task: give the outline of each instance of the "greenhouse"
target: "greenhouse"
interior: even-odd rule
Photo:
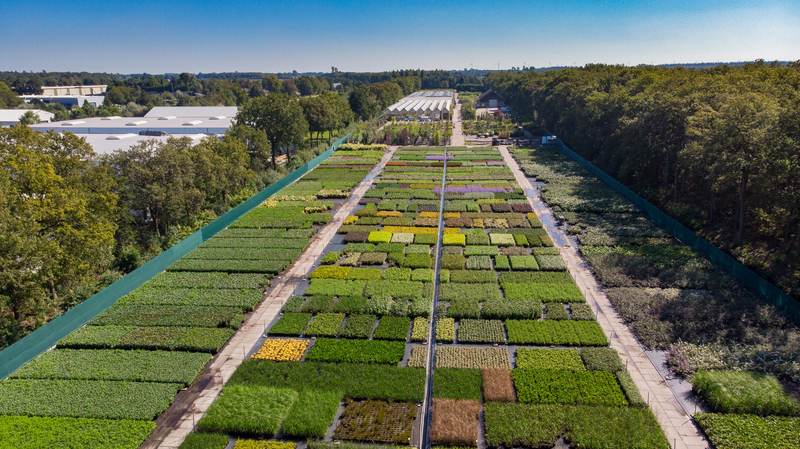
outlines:
[[[453,91],[427,91],[425,92],[417,92],[405,97],[396,103],[387,108],[383,113],[384,117],[417,117],[421,116],[434,117],[448,116],[453,103]]]

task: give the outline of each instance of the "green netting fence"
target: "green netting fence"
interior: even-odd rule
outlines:
[[[558,139],[562,152],[590,171],[613,189],[639,208],[650,218],[659,225],[669,231],[676,237],[718,266],[721,270],[731,275],[747,287],[760,294],[795,321],[800,324],[800,302],[790,296],[783,291],[714,246],[644,199],[567,147],[562,140]]]
[[[236,221],[262,203],[271,196],[309,172],[332,155],[336,148],[344,142],[349,135],[336,141],[329,149],[207,225],[168,249],[116,282],[84,301],[7,348],[0,353],[0,376],[6,378],[26,363],[51,347],[63,338],[114,304],[118,299],[134,290],[210,238]]]

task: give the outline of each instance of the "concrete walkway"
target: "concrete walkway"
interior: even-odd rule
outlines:
[[[186,437],[193,429],[196,422],[200,420],[238,367],[255,348],[254,347],[265,332],[267,325],[277,316],[286,300],[290,298],[298,285],[311,271],[317,260],[336,233],[341,223],[349,215],[372,184],[375,176],[391,158],[397,147],[390,147],[381,161],[354,190],[349,201],[336,212],[333,218],[317,235],[270,292],[238,331],[233,336],[221,351],[214,357],[198,382],[193,385],[186,399],[174,404],[165,412],[168,418],[159,425],[150,436],[139,448],[145,449],[156,448],[178,448]]]
[[[501,146],[500,151],[520,186],[528,192],[528,201],[542,220],[547,232],[559,250],[576,282],[595,311],[598,321],[608,338],[612,347],[616,349],[642,396],[647,401],[662,427],[673,449],[698,449],[710,447],[695,425],[690,416],[683,408],[632,333],[615,310],[588,267],[588,263],[584,260],[561,229],[554,227],[555,219],[549,207],[543,202],[505,146]]]
[[[462,129],[461,104],[456,101],[456,104],[454,105],[453,120],[453,134],[450,145],[453,146],[465,146],[465,140]]]

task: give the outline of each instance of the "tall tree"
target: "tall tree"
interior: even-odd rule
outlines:
[[[303,143],[309,128],[298,100],[294,95],[286,94],[271,93],[264,97],[254,99],[242,106],[236,117],[236,122],[263,131],[267,134],[271,146],[273,168],[277,166],[277,157],[284,148],[289,156],[291,147],[300,147]]]
[[[0,330],[0,340],[10,341],[19,337],[18,333],[35,328],[60,306],[59,289],[75,287],[108,263],[114,242],[117,197],[113,192],[115,185],[104,166],[98,164],[94,152],[84,140],[70,133],[60,134],[35,132],[26,126],[0,129],[0,163],[4,168],[0,173],[0,267],[0,316],[12,316],[17,327]]]
[[[375,99],[368,86],[361,86],[353,89],[350,93],[348,100],[351,109],[357,117],[363,120],[368,120],[374,118],[379,113],[381,106]]]

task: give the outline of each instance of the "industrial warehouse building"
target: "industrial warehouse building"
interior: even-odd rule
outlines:
[[[23,115],[28,112],[32,112],[38,116],[41,122],[49,122],[53,120],[54,114],[49,112],[37,109],[0,109],[0,127],[7,127],[15,125],[19,123]]]
[[[52,131],[60,133],[66,131],[74,133],[86,139],[98,154],[107,154],[119,150],[125,150],[145,140],[165,140],[171,137],[188,137],[196,141],[211,135],[222,135],[231,127],[233,119],[238,111],[237,107],[211,107],[155,107],[144,117],[97,117],[31,125],[31,128],[43,132]]]

